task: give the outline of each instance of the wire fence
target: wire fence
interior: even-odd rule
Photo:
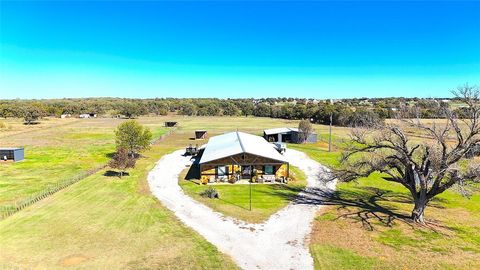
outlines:
[[[168,136],[175,132],[177,128],[178,127],[171,127],[173,128],[169,128],[168,132],[151,141],[150,144],[151,145],[153,145],[163,140]]]
[[[108,166],[107,164],[101,166],[81,173],[69,179],[62,180],[56,183],[48,185],[45,189],[26,198],[20,199],[9,205],[0,206],[0,221],[37,202],[42,200],[63,189],[85,178],[94,174]],[[153,140],[152,139],[151,145],[163,140],[174,132],[177,128],[171,128],[168,132]]]
[[[26,198],[18,200],[13,203],[9,205],[0,206],[0,221],[27,207],[39,201],[44,199],[57,192],[85,178],[105,168],[108,165],[102,165],[102,166],[86,171],[80,173],[69,179],[62,180],[53,184],[49,184],[45,189]]]

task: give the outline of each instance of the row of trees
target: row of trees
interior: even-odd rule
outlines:
[[[288,119],[308,119],[316,123],[328,124],[332,115],[333,125],[346,126],[357,126],[370,125],[382,122],[383,119],[395,117],[399,111],[406,108],[418,111],[417,116],[421,118],[437,118],[442,117],[441,112],[443,108],[448,107],[447,102],[430,99],[419,99],[414,101],[402,98],[376,99],[352,99],[338,100],[334,102],[305,99],[279,98],[256,99],[139,99],[98,98],[85,99],[37,100],[33,101],[25,100],[6,100],[0,101],[0,118],[10,117],[25,118],[26,123],[30,123],[41,117],[48,116],[59,116],[63,114],[79,115],[85,113],[92,113],[109,116],[122,116],[128,118],[133,118],[144,115],[165,115],[172,111],[181,115],[198,116],[252,116]]]

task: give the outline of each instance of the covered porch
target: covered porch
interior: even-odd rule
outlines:
[[[289,164],[290,163],[272,160],[264,157],[255,156],[250,154],[242,154],[237,156],[233,156],[205,164],[200,164],[201,184],[226,183],[237,184],[244,183],[285,183],[289,176]]]

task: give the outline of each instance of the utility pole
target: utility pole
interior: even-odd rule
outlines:
[[[252,189],[251,187],[253,178],[251,177],[249,185],[249,209],[251,212],[252,208]]]
[[[333,115],[333,106],[332,106],[330,114],[330,118],[329,133],[329,144],[328,151],[331,152],[332,148],[332,131]],[[334,100],[330,99],[330,105],[333,105],[333,101]]]
[[[329,133],[329,146],[328,150],[330,153],[332,149],[331,145],[332,147],[332,127],[333,113],[330,113],[330,118]]]
[[[251,186],[253,181],[254,174],[254,170],[253,166],[250,166],[250,173],[249,190],[249,211],[253,210],[252,209],[252,190]]]

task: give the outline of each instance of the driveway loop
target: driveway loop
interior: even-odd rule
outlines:
[[[162,157],[148,176],[149,185],[153,194],[184,223],[195,230],[224,253],[231,256],[238,266],[244,269],[274,269],[278,270],[301,269],[313,269],[313,260],[309,252],[307,241],[312,227],[312,222],[324,199],[324,195],[333,192],[337,181],[325,181],[328,176],[328,169],[301,152],[290,149],[285,154],[286,161],[302,170],[307,177],[307,186],[305,190],[299,193],[298,198],[276,213],[263,223],[259,224],[251,224],[231,217],[225,216],[186,195],[178,184],[178,176],[187,166],[191,164],[190,157],[183,156],[184,150],[179,150]]]

